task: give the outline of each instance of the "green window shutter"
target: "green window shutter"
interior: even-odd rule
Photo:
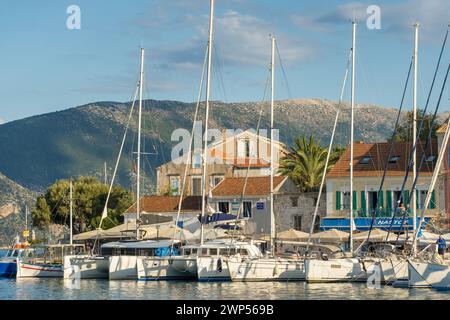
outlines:
[[[357,210],[357,192],[355,191],[353,191],[353,209],[354,211]]]
[[[336,210],[341,210],[341,193],[340,191],[336,191]]]
[[[361,206],[362,212],[364,212],[365,214],[366,210],[366,202],[365,191],[361,191]]]
[[[392,192],[389,190],[387,190],[386,193],[386,211],[387,213],[391,213],[392,209]]]
[[[419,198],[419,192],[420,191],[416,190],[416,209],[419,209],[419,200],[418,202]]]
[[[429,209],[434,209],[436,208],[435,197],[435,192],[434,190],[432,191],[431,200],[429,205]]]

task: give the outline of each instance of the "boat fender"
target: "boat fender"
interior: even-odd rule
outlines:
[[[173,264],[173,260],[171,257],[168,261],[169,265],[172,265]]]
[[[217,261],[217,270],[220,272],[222,272],[222,261],[220,257]]]

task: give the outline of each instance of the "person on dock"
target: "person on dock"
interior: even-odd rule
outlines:
[[[443,259],[446,249],[446,243],[445,239],[442,238],[442,235],[439,235],[439,237],[436,243],[438,247],[438,254],[442,256]]]

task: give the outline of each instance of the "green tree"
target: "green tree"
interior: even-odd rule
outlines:
[[[436,130],[443,124],[439,121],[435,120],[432,126],[431,123],[433,118],[433,114],[424,114],[424,110],[418,108],[417,113],[417,130],[419,130],[422,120],[424,120],[423,128],[420,134],[420,140],[425,142],[428,138],[431,129],[431,137],[436,139]],[[395,141],[408,142],[412,142],[413,120],[413,111],[408,111],[405,117],[400,125],[399,125]]]
[[[73,183],[73,222],[74,232],[78,233],[97,228],[99,224],[108,193],[109,186],[101,183],[94,177],[79,177]],[[59,180],[47,189],[44,195],[40,196],[36,201],[36,205],[32,212],[34,225],[40,228],[46,228],[52,223],[64,225],[69,225],[69,208],[70,204],[69,191],[69,180]],[[102,227],[107,228],[117,225],[123,221],[122,215],[131,205],[133,201],[133,194],[118,186],[114,186],[108,203],[108,218],[104,220]]]
[[[51,221],[51,210],[44,196],[39,196],[36,201],[36,206],[32,209],[33,225],[39,228],[43,229],[47,227],[50,223]]]
[[[314,138],[312,135],[308,139],[305,137],[294,139],[294,146],[290,148],[290,152],[285,157],[280,160],[280,166],[279,171],[282,175],[290,177],[299,188],[306,192],[312,191],[316,191],[320,185],[322,178],[328,152],[327,148],[322,147]],[[345,148],[339,146],[334,148],[330,157],[328,168],[329,171],[345,150]]]

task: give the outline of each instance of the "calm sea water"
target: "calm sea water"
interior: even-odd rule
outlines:
[[[218,283],[174,282],[165,281],[157,282],[123,281],[91,280],[82,280],[79,288],[72,288],[69,282],[59,279],[0,279],[0,300],[123,300],[158,300],[189,299],[198,300],[247,299],[251,300],[266,299],[295,299],[299,300],[322,299],[375,299],[379,300],[424,299],[450,299],[450,291],[437,291],[430,289],[406,289],[383,286],[379,289],[370,289],[363,283],[321,284],[308,284],[304,282],[297,282],[285,283],[281,282],[249,283],[234,283],[230,282]]]

